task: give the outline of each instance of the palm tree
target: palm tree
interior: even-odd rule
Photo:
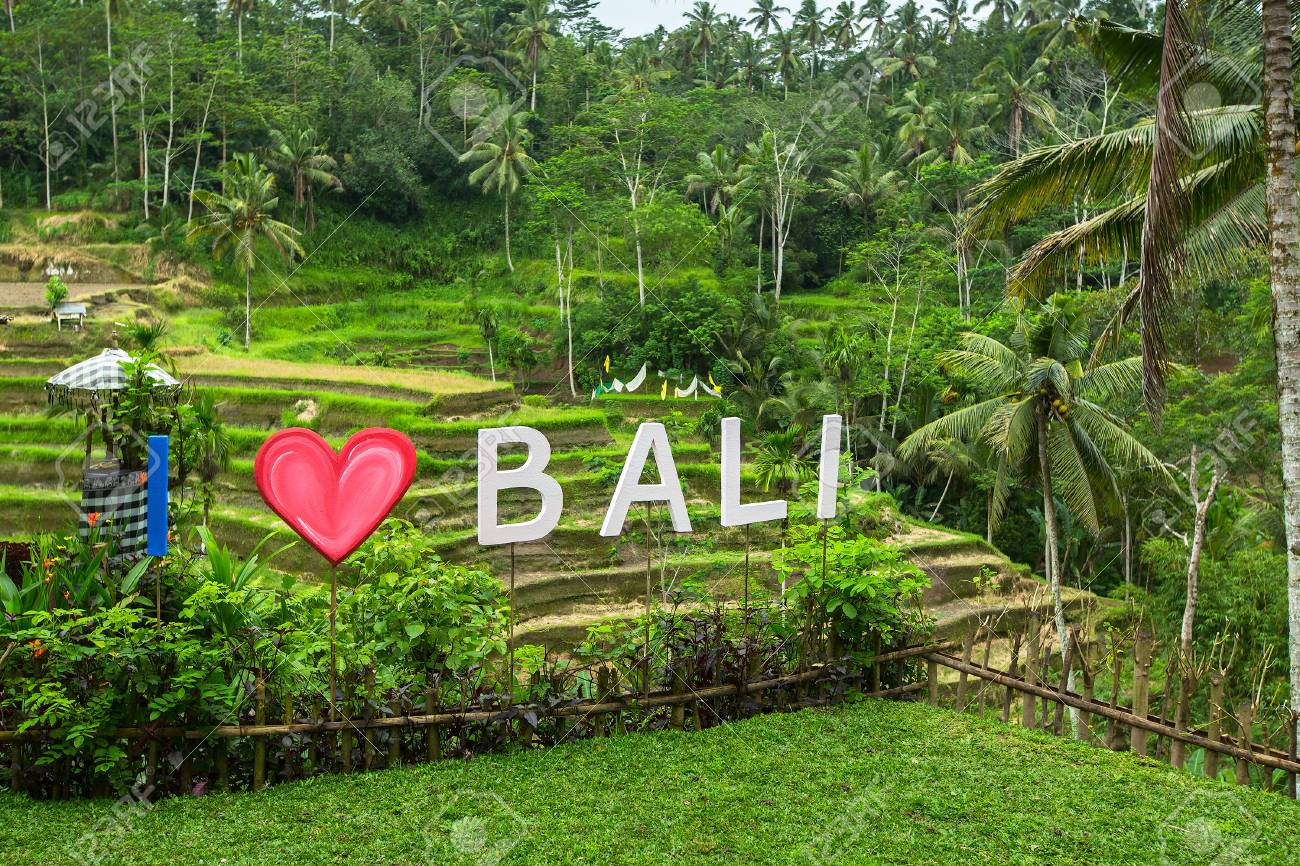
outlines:
[[[1090,217],[1044,237],[1028,249],[1009,273],[1008,288],[1015,295],[1043,297],[1060,282],[1054,277],[1066,268],[1125,263],[1129,255],[1142,249],[1152,157],[1159,126],[1149,117],[1125,128],[1034,149],[1005,165],[976,189],[967,229],[969,235],[994,234],[1054,203],[1080,201],[1092,208]],[[1199,69],[1185,73],[1189,78],[1204,73],[1214,80],[1225,104],[1189,111],[1180,151],[1198,156],[1181,161],[1179,181],[1183,211],[1180,223],[1182,270],[1185,275],[1214,273],[1229,263],[1236,250],[1266,242],[1263,110],[1251,89],[1241,83],[1255,61],[1245,52],[1233,60],[1235,73],[1228,78],[1213,77],[1222,58],[1209,54]],[[1105,60],[1122,77],[1126,69],[1159,69],[1161,49],[1160,37],[1111,25],[1092,25],[1081,33],[1106,58],[1117,45],[1128,55]],[[1121,324],[1138,300],[1135,292],[1124,302],[1110,330]],[[1145,318],[1146,330],[1154,331],[1159,318]]]
[[[230,468],[232,456],[229,437],[219,415],[218,406],[211,394],[204,392],[196,395],[188,408],[184,442],[184,447],[189,456],[188,464],[199,477],[203,507],[203,523],[205,527],[209,524],[210,510],[213,501],[212,484],[220,473]]]
[[[699,153],[697,160],[697,172],[686,175],[687,195],[700,194],[707,213],[712,216],[719,207],[730,204],[734,195],[744,182],[745,175],[737,159],[721,144],[717,144],[711,152]]]
[[[792,34],[782,31],[778,31],[774,43],[774,71],[782,80],[785,98],[788,98],[791,83],[799,80],[803,71],[803,65],[794,41]]]
[[[733,84],[743,85],[749,92],[753,92],[756,84],[762,84],[765,78],[766,66],[761,48],[753,35],[742,31],[736,43],[736,51],[734,59],[735,67],[730,79]]]
[[[926,72],[933,70],[938,65],[935,56],[925,53],[919,36],[904,32],[899,38],[893,50],[893,55],[882,63],[882,72],[887,76],[904,74],[914,80],[921,80]]]
[[[985,8],[989,10],[987,17],[989,24],[995,28],[1002,28],[1018,17],[1018,8],[1016,0],[978,0],[973,7],[974,14],[978,16]]]
[[[500,317],[495,307],[485,305],[475,308],[473,317],[487,346],[492,381],[496,383],[494,349],[500,329]]]
[[[872,46],[879,50],[890,38],[889,7],[888,0],[865,0],[860,15],[862,20],[868,22],[867,26],[871,33]]]
[[[480,164],[468,177],[470,185],[481,185],[484,194],[494,191],[502,197],[504,204],[506,256],[509,270],[514,271],[511,247],[510,224],[510,201],[518,189],[523,178],[530,175],[536,161],[528,154],[527,149],[531,136],[526,126],[530,114],[522,110],[522,99],[510,104],[503,95],[497,107],[488,113],[472,137],[476,144],[460,157],[460,162]]]
[[[430,34],[434,41],[443,45],[446,59],[450,62],[457,45],[464,41],[466,30],[472,14],[467,0],[438,0],[433,12],[433,22],[430,28]]]
[[[821,13],[816,0],[803,0],[794,20],[795,29],[808,47],[811,55],[811,71],[813,78],[817,76],[819,69],[819,54],[826,37],[825,29],[821,19]]]
[[[1297,132],[1293,104],[1292,18],[1289,3],[1284,0],[1263,0],[1263,60],[1268,172],[1265,190],[1269,217],[1269,253],[1271,290],[1273,299],[1275,352],[1277,362],[1279,415],[1282,438],[1288,566],[1290,692],[1292,717],[1300,719],[1300,204],[1297,200],[1296,163]],[[1293,748],[1300,734],[1293,724]]]
[[[239,62],[242,66],[242,25],[245,15],[251,13],[256,7],[256,0],[225,0],[227,9],[235,16],[237,27],[237,50]]]
[[[336,161],[326,153],[326,145],[317,142],[316,131],[310,127],[299,127],[286,130],[269,130],[274,145],[266,151],[267,159],[273,166],[287,175],[292,186],[295,217],[293,223],[296,228],[297,211],[305,207],[305,233],[312,234],[315,228],[314,191],[316,187],[323,187],[328,190],[342,190],[342,182],[331,172],[336,166]]]
[[[786,7],[776,5],[776,0],[756,0],[755,5],[749,9],[751,16],[746,23],[759,34],[765,37],[773,30],[779,31],[782,29],[778,16],[789,11]]]
[[[1042,55],[1026,65],[1023,51],[1019,46],[1006,45],[1001,54],[987,64],[975,81],[975,85],[989,89],[982,99],[984,104],[1002,108],[1006,118],[1009,147],[1013,158],[1019,156],[1027,117],[1048,126],[1055,122],[1055,109],[1045,92],[1048,76],[1049,60]]]
[[[762,435],[756,445],[753,466],[757,483],[764,492],[769,492],[774,488],[790,496],[794,495],[800,483],[812,477],[814,473],[814,464],[803,448],[805,433],[801,428],[791,426],[773,431]]]
[[[204,190],[194,191],[193,196],[208,212],[188,222],[187,236],[190,242],[210,237],[212,254],[218,258],[229,257],[245,279],[245,351],[251,347],[251,275],[260,260],[255,248],[262,243],[270,244],[286,261],[304,253],[297,240],[298,230],[275,219],[272,215],[279,202],[275,189],[275,176],[259,163],[252,153],[236,154],[222,170],[222,192]]]
[[[1089,320],[1055,296],[1035,314],[1021,314],[1009,346],[984,334],[964,333],[961,348],[940,353],[940,364],[986,397],[915,430],[903,443],[898,454],[904,461],[933,452],[945,439],[986,444],[1000,464],[992,499],[994,521],[1003,513],[1012,478],[1038,486],[1042,494],[1045,526],[1045,571],[1052,593],[1058,638],[1063,659],[1068,655],[1070,638],[1061,590],[1057,498],[1063,502],[1075,521],[1097,533],[1099,501],[1114,491],[1117,466],[1149,471],[1167,480],[1163,463],[1136,439],[1112,408],[1141,393],[1141,358],[1127,358],[1084,370],[1089,348]]]
[[[949,45],[954,43],[958,35],[965,27],[963,18],[967,13],[967,7],[964,0],[939,0],[938,11],[943,23],[945,39]]]
[[[840,167],[832,169],[822,191],[832,196],[843,206],[860,211],[863,219],[864,238],[868,234],[872,209],[876,202],[894,193],[899,187],[898,171],[885,167],[887,160],[882,160],[879,147],[873,142],[865,141],[857,151],[846,150],[842,154]]]
[[[827,34],[831,43],[843,53],[848,54],[856,47],[859,35],[858,24],[860,15],[853,0],[845,0],[839,3],[827,27]]]
[[[702,53],[704,64],[704,76],[707,81],[709,77],[709,54],[715,38],[713,30],[717,23],[717,15],[715,7],[711,4],[702,0],[698,0],[693,8],[686,16],[690,42],[690,51]]]
[[[530,110],[535,112],[537,100],[538,73],[543,57],[554,45],[555,35],[552,29],[553,23],[549,0],[526,0],[524,7],[514,15],[515,25],[511,28],[509,37],[512,47],[521,52],[530,68],[531,74],[531,85]]]
[[[970,150],[975,140],[987,134],[990,128],[978,119],[977,102],[964,93],[955,93],[935,103],[930,134],[931,149],[917,156],[920,164],[946,161],[954,165],[967,165],[975,160]]]

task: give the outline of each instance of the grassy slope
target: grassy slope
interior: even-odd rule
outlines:
[[[919,705],[872,701],[852,707],[764,717],[699,733],[666,733],[584,742],[549,750],[287,785],[259,795],[239,794],[165,802],[149,813],[132,815],[92,847],[105,863],[449,864],[490,862],[514,838],[504,863],[952,863],[1295,863],[1300,852],[1300,806],[1273,795],[1207,782],[1165,766]],[[82,835],[109,811],[107,802],[36,803],[5,793],[0,796],[0,853],[12,866],[69,862],[92,848]]]

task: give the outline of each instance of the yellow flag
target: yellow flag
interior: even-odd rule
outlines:
[[[717,391],[719,397],[721,397],[723,392],[723,389],[719,386],[715,386],[715,390]]]
[[[716,390],[719,389],[714,380],[710,371],[708,375],[709,381],[711,386]]]
[[[666,399],[668,387],[668,383],[665,379],[662,384],[661,393],[661,400]]]
[[[610,369],[610,357],[611,356],[607,355],[604,362],[604,369],[607,374]]]

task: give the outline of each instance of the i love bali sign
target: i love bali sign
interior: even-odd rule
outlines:
[[[358,432],[337,452],[314,431],[294,427],[273,434],[257,453],[253,474],[264,501],[284,522],[334,566],[358,549],[395,507],[413,483],[417,462],[415,446],[402,432],[378,427]],[[478,431],[477,529],[479,542],[486,547],[545,539],[557,526],[563,513],[563,489],[546,471],[552,450],[543,432],[526,426],[483,428]],[[606,537],[620,537],[630,508],[640,502],[667,504],[674,532],[689,533],[692,528],[665,426],[648,421],[638,427],[599,533]],[[721,421],[721,524],[727,528],[784,519],[788,508],[786,500],[741,504],[741,420],[727,417]],[[822,424],[817,516],[827,520],[835,515],[842,423],[840,415],[825,415]],[[541,508],[533,518],[517,523],[501,524],[498,515],[499,494],[509,489],[530,489],[540,494]],[[501,470],[498,457],[501,446],[524,446],[528,455],[521,466]],[[659,482],[640,482],[647,464],[653,459]]]

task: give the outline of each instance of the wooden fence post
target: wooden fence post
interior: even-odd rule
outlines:
[[[932,660],[927,660],[927,673],[928,695],[930,705],[937,707],[939,703],[938,663]]]
[[[1039,674],[1041,684],[1046,687],[1051,687],[1050,678],[1051,666],[1055,656],[1052,647],[1054,642],[1049,638],[1048,642],[1042,647],[1040,659]],[[1055,703],[1057,703],[1044,697],[1041,708],[1041,719],[1038,724],[1043,730],[1050,730],[1050,719]]]
[[[962,654],[962,661],[969,665],[971,661],[974,643],[979,629],[975,624],[971,624],[967,629],[963,637]],[[955,703],[955,710],[959,713],[964,712],[966,705],[966,694],[968,686],[968,675],[962,671],[959,675]]]
[[[1294,763],[1297,759],[1297,753],[1300,746],[1300,713],[1291,710],[1288,738],[1288,758]],[[1287,772],[1287,794],[1293,800],[1297,799],[1297,772]]]
[[[1148,715],[1148,693],[1152,646],[1152,637],[1150,633],[1139,631],[1136,638],[1134,652],[1133,693],[1133,715],[1145,719]],[[1132,752],[1140,756],[1148,756],[1148,733],[1145,729],[1133,727],[1130,735]]]
[[[982,667],[989,668],[992,644],[996,633],[991,622],[986,625],[986,637],[982,657]],[[981,679],[979,684],[978,701],[978,715],[983,718],[985,711],[989,681]]]
[[[1090,702],[1094,702],[1094,674],[1086,652],[1080,646],[1079,661],[1084,683],[1083,697]],[[1075,733],[1077,738],[1089,744],[1093,743],[1093,735],[1091,727],[1091,713],[1080,710],[1078,718],[1079,728]],[[1076,633],[1073,643],[1074,646],[1079,646],[1079,639]]]
[[[386,767],[390,768],[400,766],[401,762],[402,743],[404,728],[397,728],[388,730],[388,750]],[[404,699],[397,695],[389,693],[398,700],[394,702],[394,706],[401,706],[404,715],[409,715],[409,707]]]
[[[427,762],[434,762],[440,759],[441,753],[441,730],[439,725],[432,725],[427,727],[425,734],[425,757]],[[426,715],[433,715],[436,709],[435,689],[431,682],[426,685],[424,706]]]
[[[260,791],[265,785],[266,755],[267,744],[265,736],[254,735],[254,744],[253,791]],[[256,686],[255,709],[255,723],[260,726],[266,724],[266,700],[264,680],[259,678]]]
[[[1198,685],[1197,679],[1191,664],[1191,659],[1183,660],[1179,681],[1179,690],[1174,717],[1174,730],[1179,733],[1184,733],[1188,730],[1191,699]],[[1170,764],[1179,769],[1183,769],[1186,762],[1186,748],[1183,742],[1175,738],[1170,742]]]
[[[349,773],[352,769],[353,735],[351,726],[342,730],[340,740],[341,773]],[[355,691],[351,682],[347,682],[344,687],[344,704],[342,708],[342,719],[350,722],[351,712],[351,706]]]
[[[1041,624],[1037,612],[1029,617],[1024,677],[1026,684],[1038,685],[1037,669],[1041,637]],[[1022,707],[1021,722],[1023,727],[1032,728],[1036,726],[1036,717],[1034,697],[1026,692],[1022,697]]]
[[[1122,674],[1123,659],[1121,654],[1118,635],[1116,632],[1111,632],[1111,653],[1112,657],[1110,703],[1112,707],[1119,707],[1120,681]],[[1120,749],[1119,723],[1114,719],[1107,717],[1105,735],[1105,747],[1112,750]]]
[[[1063,693],[1067,691],[1070,673],[1074,663],[1076,640],[1072,637],[1069,641],[1063,662],[1058,691]],[[1064,714],[1065,704],[1057,702],[1054,709],[1053,731],[1056,736],[1064,736]]]
[[[1252,749],[1251,742],[1255,708],[1250,702],[1242,702],[1238,707],[1236,716],[1239,738],[1238,745],[1246,749]],[[1235,766],[1235,780],[1238,785],[1249,785],[1250,781],[1249,764],[1244,758],[1237,758]]]
[[[1009,672],[1012,677],[1018,676],[1019,657],[1023,638],[1023,632],[1017,630],[1013,638],[1010,660]],[[1004,691],[1001,714],[1001,721],[1009,724],[1011,708],[1014,696],[1014,690],[1008,685]]]
[[[1216,671],[1211,673],[1210,682],[1209,710],[1210,716],[1207,732],[1208,737],[1216,742],[1222,740],[1223,705],[1225,689],[1223,673]],[[1219,767],[1219,753],[1207,749],[1204,766],[1204,775],[1208,778],[1217,778]]]
[[[597,674],[597,703],[608,703],[610,696],[610,670],[602,665]],[[593,722],[595,736],[602,738],[608,735],[608,721],[604,713],[597,715]]]

